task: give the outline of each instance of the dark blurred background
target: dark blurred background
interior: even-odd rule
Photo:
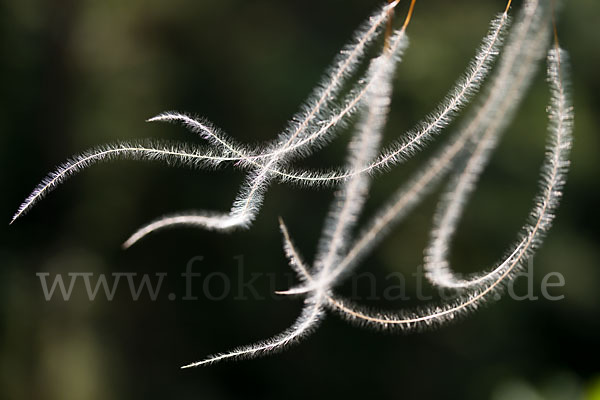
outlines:
[[[3,0],[0,4],[0,86],[1,216],[5,222],[0,229],[0,399],[152,399],[313,398],[600,399],[600,368],[598,364],[600,253],[598,246],[598,218],[599,36],[600,3],[595,0],[568,1],[559,18],[560,43],[571,53],[576,124],[572,169],[556,223],[535,259],[531,282],[537,301],[516,301],[507,297],[454,324],[429,332],[395,335],[359,329],[331,315],[310,338],[278,355],[182,371],[183,364],[276,334],[296,320],[302,299],[274,299],[271,290],[289,287],[291,275],[282,251],[276,216],[283,215],[307,260],[312,258],[332,191],[302,189],[274,184],[252,229],[228,234],[189,229],[170,230],[153,235],[125,252],[119,246],[136,228],[162,214],[189,209],[228,210],[244,174],[236,170],[200,171],[167,168],[160,164],[121,161],[96,166],[72,178],[10,228],[8,222],[22,200],[48,171],[71,155],[108,142],[149,138],[202,142],[181,127],[143,122],[164,110],[189,111],[206,117],[241,142],[254,143],[274,138],[309,93],[336,52],[380,2],[363,0],[291,1],[186,0],[158,1]],[[545,143],[547,89],[541,73],[494,156],[460,226],[451,259],[461,272],[477,271],[494,264],[513,241],[531,206]],[[397,74],[388,142],[410,127],[435,106],[466,66],[494,14],[504,8],[504,1],[418,1],[409,32],[412,43]],[[390,273],[404,273],[409,297],[417,290],[412,275],[420,264],[439,190],[420,206],[377,247],[358,272],[370,271],[376,279],[376,296],[382,296]],[[155,302],[145,293],[134,302],[123,279],[112,302],[101,296],[90,302],[80,280],[69,301],[45,300],[37,272],[110,274],[122,271],[143,274],[169,273]],[[368,217],[425,157],[425,153],[375,183],[365,213]],[[314,157],[311,165],[330,166],[343,159],[347,141],[340,139]],[[551,271],[564,275],[566,285],[552,292],[565,298],[552,302],[541,297],[540,282]],[[181,274],[196,255],[204,259],[195,263],[194,301],[181,301],[186,289]],[[395,309],[405,307],[407,302],[364,299],[363,303]],[[255,277],[256,294],[246,291],[247,299],[236,298],[241,284]],[[231,282],[230,294],[218,302],[207,297],[224,293],[224,278]],[[361,281],[355,294],[370,298],[370,286]],[[528,286],[524,279],[515,286],[518,293],[526,293]],[[347,294],[354,291],[351,282],[340,290]],[[398,14],[404,15],[409,2],[403,3]]]

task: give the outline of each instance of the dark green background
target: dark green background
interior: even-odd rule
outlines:
[[[177,367],[210,354],[271,336],[290,326],[300,311],[301,299],[272,299],[271,289],[288,287],[289,271],[282,252],[276,216],[283,215],[307,259],[312,258],[332,190],[304,190],[284,185],[273,185],[252,230],[225,234],[180,228],[154,235],[126,252],[119,245],[139,226],[164,213],[192,209],[228,210],[244,174],[230,169],[214,172],[166,168],[159,164],[124,162],[96,166],[68,181],[13,226],[6,226],[20,202],[53,166],[90,147],[121,139],[160,138],[202,143],[181,127],[143,122],[164,110],[190,111],[206,117],[240,141],[251,143],[274,138],[306,97],[338,49],[379,2],[362,0],[333,1],[133,0],[5,0],[0,3],[0,143],[1,159],[0,240],[0,399],[90,399],[363,398],[554,399],[600,399],[600,369],[598,361],[600,259],[598,221],[599,34],[600,4],[595,0],[567,1],[559,21],[560,42],[572,55],[576,126],[572,170],[555,226],[534,261],[533,282],[537,296],[544,274],[558,271],[565,276],[564,301],[516,301],[506,298],[442,330],[395,336],[356,328],[331,315],[310,338],[282,353],[263,358],[183,371]],[[493,264],[514,239],[530,208],[545,144],[547,90],[541,73],[493,159],[460,227],[451,259],[461,272],[476,271]],[[504,8],[503,1],[419,1],[409,33],[412,42],[395,80],[396,93],[386,140],[396,138],[435,106],[466,66],[494,14]],[[69,301],[45,301],[36,272],[169,273],[157,301],[132,301],[124,285],[113,301],[88,301],[81,285]],[[437,196],[429,197],[361,266],[377,275],[380,295],[388,273],[401,272],[409,277],[420,265]],[[179,275],[193,256],[205,256],[194,268],[204,275],[223,271],[238,288],[235,256],[244,255],[244,274],[265,273],[255,287],[267,299],[211,301],[201,295],[199,301],[168,301],[166,294],[186,290]],[[422,155],[375,182],[365,214],[370,215],[426,156]],[[343,159],[346,141],[342,139],[314,157],[310,165],[330,166]],[[372,305],[401,309],[406,303],[370,301]],[[527,289],[523,281],[516,287],[521,293]],[[219,292],[218,279],[210,289]]]

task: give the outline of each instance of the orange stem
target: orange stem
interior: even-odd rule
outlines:
[[[393,32],[393,21],[395,6],[389,9],[388,14],[388,18],[386,30],[385,35],[385,44],[384,46],[387,52],[390,48],[390,43],[389,45],[390,38]],[[391,4],[396,2],[396,0],[388,0],[388,3]]]
[[[413,13],[416,0],[412,0],[410,6],[408,13],[403,26],[401,30],[405,30],[407,27],[411,19]]]
[[[559,43],[557,27],[555,11],[555,0],[553,0],[551,4],[552,6],[552,21],[554,38],[555,46],[558,50],[559,46]]]

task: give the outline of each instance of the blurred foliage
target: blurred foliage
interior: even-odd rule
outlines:
[[[600,250],[598,246],[598,131],[600,115],[598,0],[567,2],[559,17],[560,42],[572,55],[576,125],[572,170],[556,223],[535,261],[534,282],[537,290],[544,275],[555,270],[565,276],[564,301],[518,302],[506,298],[460,322],[437,331],[398,336],[356,329],[331,317],[311,339],[278,356],[181,372],[177,367],[214,352],[267,337],[287,327],[297,315],[301,300],[273,299],[268,291],[288,286],[289,272],[282,251],[275,217],[283,215],[308,259],[313,251],[331,195],[330,190],[314,191],[279,185],[270,190],[262,213],[251,230],[226,235],[183,229],[156,234],[124,253],[119,244],[138,226],[164,213],[189,209],[228,210],[243,174],[230,170],[211,172],[166,169],[162,165],[119,162],[92,168],[67,182],[14,226],[1,228],[0,257],[0,397],[8,399],[80,399],[293,398],[321,396],[353,398],[568,399],[600,399],[597,352],[600,329]],[[167,109],[200,113],[241,141],[254,142],[273,138],[297,109],[336,52],[377,3],[363,0],[291,1],[184,0],[162,1],[3,0],[0,4],[0,99],[1,207],[6,221],[41,177],[68,156],[102,143],[148,137],[199,141],[181,127],[145,124],[144,120]],[[517,232],[532,202],[545,139],[547,90],[540,74],[517,119],[508,131],[472,201],[455,242],[452,260],[464,272],[477,270],[496,261]],[[467,64],[494,13],[504,8],[504,1],[419,1],[409,31],[411,45],[397,75],[389,141],[410,127],[435,106]],[[217,302],[201,297],[197,301],[133,300],[120,291],[113,301],[90,301],[76,289],[72,301],[45,301],[35,272],[170,273],[162,292],[185,292],[179,275],[192,257],[199,255],[205,260],[195,268],[205,275],[221,271],[237,283],[238,266],[234,256],[243,255],[245,278],[252,273],[270,274],[255,285],[265,299],[240,301],[231,296]],[[433,196],[383,242],[362,267],[381,277],[396,270],[410,276],[420,263],[437,196]],[[380,180],[373,189],[367,215],[424,159],[424,154]],[[328,166],[343,156],[345,143],[340,139],[311,162]],[[385,306],[404,307],[402,300]]]

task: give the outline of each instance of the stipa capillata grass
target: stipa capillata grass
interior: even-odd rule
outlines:
[[[123,245],[129,247],[148,234],[167,227],[186,225],[221,231],[249,228],[260,210],[264,196],[272,182],[289,182],[304,186],[331,185],[338,191],[323,227],[314,261],[308,265],[294,244],[287,226],[280,220],[285,253],[300,282],[297,286],[277,293],[284,295],[302,295],[305,299],[301,314],[289,329],[265,341],[212,356],[184,367],[200,366],[228,359],[247,358],[280,350],[312,333],[329,310],[352,322],[381,329],[409,330],[444,324],[473,310],[499,292],[541,244],[552,223],[565,182],[572,139],[573,112],[569,97],[568,55],[559,47],[556,33],[551,47],[551,7],[542,0],[525,0],[513,25],[509,14],[511,3],[494,19],[468,67],[433,112],[389,146],[381,150],[382,135],[390,110],[394,74],[408,44],[407,29],[416,3],[412,0],[404,24],[395,30],[392,17],[400,0],[395,0],[381,7],[358,29],[350,43],[344,47],[312,94],[284,131],[273,141],[254,147],[242,145],[208,122],[177,112],[166,112],[149,120],[180,123],[207,141],[205,147],[157,142],[113,144],[88,151],[72,158],[45,177],[19,208],[11,223],[25,213],[66,178],[95,163],[120,158],[161,161],[167,164],[197,168],[213,168],[232,165],[246,172],[246,178],[229,212],[201,212],[165,216],[139,229]],[[512,120],[545,53],[547,64],[547,79],[550,90],[548,144],[539,182],[539,191],[527,221],[503,258],[487,272],[463,279],[453,272],[448,260],[451,241],[469,198],[491,154]],[[335,293],[335,288],[410,210],[449,174],[448,186],[439,202],[429,243],[425,250],[425,274],[434,286],[458,289],[459,295],[453,300],[416,309],[387,312],[367,309]],[[355,228],[373,178],[414,156],[448,128],[451,122],[476,97],[480,101],[445,140],[445,144],[408,180],[356,235]],[[344,167],[330,170],[305,170],[294,167],[293,162],[309,156],[335,138],[354,115],[358,115]],[[366,60],[369,48],[375,45],[382,36],[384,44],[373,58]],[[362,62],[368,66],[364,74],[356,73]]]

